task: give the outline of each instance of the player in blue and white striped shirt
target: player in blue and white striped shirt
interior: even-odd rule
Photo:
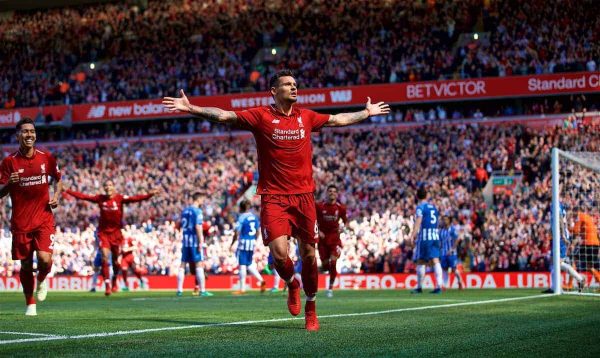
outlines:
[[[244,294],[246,291],[246,277],[248,271],[257,279],[260,284],[262,294],[266,289],[266,283],[258,271],[253,261],[253,257],[256,241],[260,231],[259,229],[260,225],[258,217],[251,210],[249,212],[250,202],[246,200],[242,200],[239,205],[239,216],[235,228],[235,233],[230,248],[232,248],[235,242],[239,239],[236,253],[239,264],[239,273],[240,287],[239,291],[234,292],[234,294]]]
[[[457,248],[460,241],[456,227],[451,222],[451,218],[448,216],[444,216],[443,220],[443,226],[440,228],[439,233],[442,246],[441,259],[441,264],[443,271],[444,286],[449,287],[449,279],[448,270],[451,273],[455,273],[458,283],[459,289],[463,289],[464,285],[461,277],[457,270]]]
[[[585,284],[585,277],[576,271],[574,267],[571,265],[567,256],[568,247],[570,243],[570,233],[568,227],[566,210],[563,204],[559,203],[560,216],[559,220],[560,234],[560,265],[562,271],[567,271],[572,278],[575,278],[578,284],[578,291],[581,292]],[[554,293],[556,286],[556,282],[554,282],[554,267],[552,264],[550,277],[551,281],[551,287],[542,293]],[[550,225],[553,230],[553,217],[550,207]],[[553,256],[554,246],[551,242],[551,252],[550,259],[553,263]]]
[[[415,243],[413,258],[417,264],[416,268],[417,274],[417,288],[411,293],[422,293],[422,283],[426,270],[425,265],[427,264],[434,269],[436,280],[436,284],[435,288],[431,293],[437,294],[441,293],[442,274],[442,270],[439,259],[440,255],[440,242],[438,230],[438,220],[439,214],[435,206],[427,202],[427,192],[423,185],[417,191],[417,198],[419,201],[416,212],[416,220],[415,225],[411,234],[410,241],[413,242],[418,233],[417,239]]]
[[[183,291],[183,286],[185,275],[185,264],[188,263],[190,268],[190,273],[195,273],[196,281],[200,287],[200,296],[212,296],[213,294],[205,291],[205,284],[204,267],[201,265],[205,255],[203,246],[204,240],[202,228],[203,220],[203,214],[200,208],[202,201],[202,194],[197,192],[192,195],[192,204],[184,209],[181,215],[180,223],[183,239],[181,265],[178,274],[178,282],[177,295],[182,297]]]

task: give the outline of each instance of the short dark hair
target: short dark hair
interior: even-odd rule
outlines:
[[[270,79],[269,84],[269,88],[275,87],[278,83],[279,78],[286,76],[288,76],[295,77],[292,71],[288,69],[283,69],[274,74]]]
[[[24,117],[17,122],[16,126],[16,130],[19,131],[20,131],[22,126],[25,124],[33,124],[35,129],[35,124],[33,120],[32,119],[28,117]]]
[[[194,192],[192,195],[192,199],[195,201],[202,197],[202,193],[200,192]]]
[[[327,190],[332,189],[336,189],[334,190],[338,191],[338,189],[336,185],[332,184],[330,184],[329,186],[328,184]]]
[[[422,200],[426,198],[427,196],[427,191],[424,185],[423,185],[419,187],[417,191],[417,198],[420,200]]]
[[[248,200],[244,199],[239,203],[240,211],[244,212],[247,211],[250,206],[250,202]]]

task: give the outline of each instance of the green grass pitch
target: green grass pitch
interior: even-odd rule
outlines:
[[[320,332],[305,332],[303,319],[293,319],[287,311],[284,293],[259,295],[256,291],[244,296],[232,296],[230,292],[216,292],[215,297],[201,298],[188,295],[177,299],[172,292],[151,292],[119,293],[106,299],[102,293],[82,293],[50,292],[46,301],[38,304],[38,317],[24,317],[24,303],[21,293],[0,293],[0,356],[178,356],[321,356],[475,356],[561,356],[600,357],[600,297],[538,296],[540,290],[483,290],[449,291],[441,295],[412,295],[407,291],[337,291],[334,298],[328,299],[320,295],[317,304],[321,325]],[[530,297],[522,300],[504,300],[519,297]],[[498,302],[479,303],[491,300]]]

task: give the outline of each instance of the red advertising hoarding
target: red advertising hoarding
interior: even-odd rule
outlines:
[[[462,275],[468,289],[534,288],[539,289],[548,288],[550,284],[550,272],[521,272],[495,273],[467,273]],[[417,279],[415,274],[351,274],[347,275],[339,275],[334,285],[334,289],[412,289],[416,287]],[[49,290],[85,291],[91,289],[91,277],[71,276],[59,276],[49,278]],[[238,288],[239,280],[237,275],[210,275],[206,284],[208,290],[233,290]],[[145,276],[144,281],[144,290],[176,290],[177,284],[175,276]],[[0,277],[0,291],[20,291],[20,284],[18,276],[13,277]],[[131,290],[141,290],[139,281],[135,278],[128,278],[128,285]],[[432,275],[427,275],[423,284],[424,288],[434,288],[434,279]],[[324,289],[329,275],[319,275],[319,288]],[[188,276],[183,287],[187,289],[193,289],[194,277]],[[247,278],[249,286],[253,289],[258,289],[258,282],[253,278]],[[451,287],[458,288],[457,282],[452,274],[450,281]],[[265,276],[268,287],[272,287],[272,276]],[[588,275],[588,282],[593,285],[597,285],[592,276]],[[101,289],[100,282],[97,289]],[[121,279],[120,286],[124,285]]]
[[[68,105],[59,105],[57,106],[34,107],[24,108],[20,108],[8,110],[4,109],[0,109],[0,128],[7,127],[14,127],[17,122],[22,118],[27,117],[34,119],[40,114],[43,116],[51,115],[53,121],[62,120],[68,109]]]
[[[581,72],[576,73],[486,78],[440,81],[417,82],[313,89],[301,90],[298,97],[298,105],[309,108],[325,108],[359,106],[363,106],[368,96],[374,101],[384,101],[392,104],[501,98],[600,92],[600,72]],[[161,105],[161,99],[71,105],[73,123],[146,119],[174,116]],[[191,102],[195,105],[217,107],[227,110],[240,110],[272,103],[272,97],[267,93],[258,92],[231,95],[190,97]],[[0,127],[13,126],[20,117],[27,116],[35,117],[41,110],[45,113],[52,112],[57,120],[66,113],[66,106],[53,106],[42,108],[26,108],[11,110],[0,110]],[[61,107],[60,112],[53,108]],[[60,117],[55,116],[61,113]]]

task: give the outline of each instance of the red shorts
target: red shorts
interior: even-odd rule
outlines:
[[[127,251],[129,252],[123,253],[121,260],[121,268],[122,270],[126,270],[130,267],[134,265],[134,256],[132,252],[131,251]]]
[[[319,254],[321,261],[325,261],[329,260],[333,255],[338,259],[341,255],[342,250],[342,246],[341,242],[338,236],[338,240],[328,240],[327,236],[319,242],[318,247]]]
[[[26,233],[12,233],[12,260],[22,260],[32,258],[34,251],[38,251],[52,253],[54,244],[55,234],[55,227],[51,225],[41,227],[37,230]]]
[[[124,240],[121,230],[114,230],[116,231],[102,232],[103,231],[98,232],[98,238],[100,242],[100,248],[109,248],[113,252],[120,252],[120,248]],[[115,246],[119,247],[115,251]]]
[[[274,195],[261,195],[261,221],[263,242],[266,247],[273,240],[282,236],[291,236],[296,238],[305,243],[318,243],[318,227],[317,223],[315,202],[313,193],[282,195],[278,194]]]

